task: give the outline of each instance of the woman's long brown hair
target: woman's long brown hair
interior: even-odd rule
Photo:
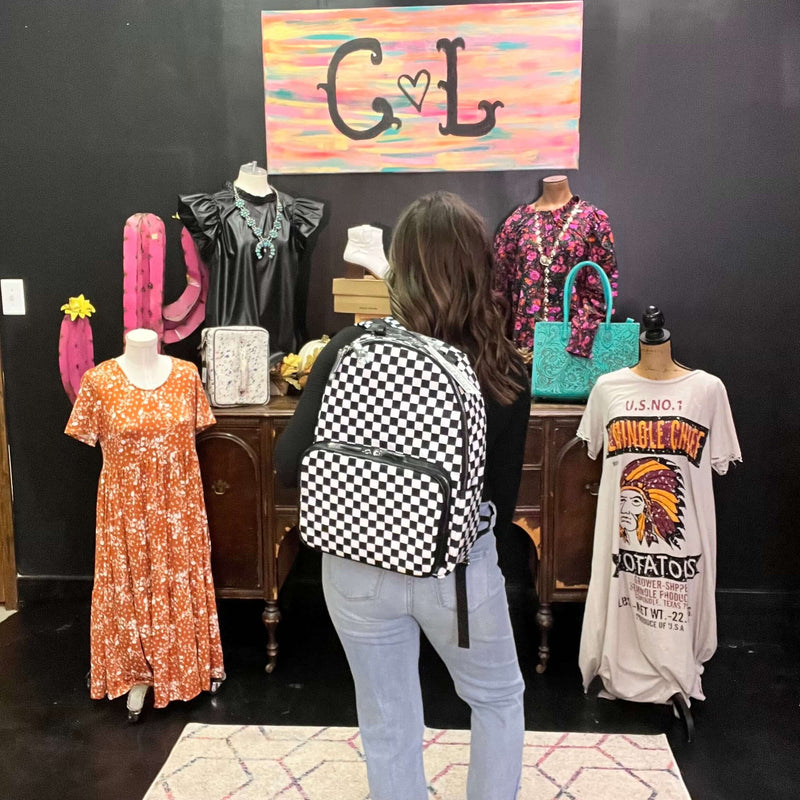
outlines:
[[[389,259],[391,266],[387,277],[392,315],[410,330],[441,339],[468,354],[484,393],[504,405],[512,403],[518,396],[524,384],[519,359],[512,344],[505,336],[505,309],[492,288],[493,258],[485,225],[481,216],[458,196],[447,192],[436,192],[419,198],[401,214],[393,236]]]

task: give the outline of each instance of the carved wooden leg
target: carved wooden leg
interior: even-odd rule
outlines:
[[[536,616],[536,620],[540,633],[540,642],[538,650],[539,660],[536,670],[538,674],[544,673],[547,667],[550,655],[550,648],[548,642],[549,636],[549,632],[553,625],[553,617],[550,603],[540,603]]]
[[[278,645],[276,635],[277,626],[280,621],[281,617],[277,601],[273,601],[267,600],[265,606],[265,608],[262,614],[262,620],[267,630],[268,639],[267,646],[267,656],[268,660],[265,669],[266,673],[271,673],[274,669],[277,661]]]

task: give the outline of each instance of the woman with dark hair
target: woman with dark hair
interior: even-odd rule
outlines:
[[[514,800],[520,781],[524,732],[523,681],[519,670],[502,574],[498,566],[494,532],[505,531],[510,525],[519,485],[529,410],[529,394],[524,366],[505,334],[505,314],[492,289],[493,264],[489,240],[482,218],[456,195],[439,191],[416,200],[400,215],[390,250],[389,295],[393,317],[411,331],[438,338],[468,354],[485,399],[487,449],[479,535],[470,553],[467,575],[470,647],[458,647],[454,622],[456,603],[455,572],[442,579],[412,577],[330,555],[323,555],[323,585],[329,613],[346,652],[355,684],[359,726],[365,751],[371,800],[423,800],[428,797],[422,757],[423,713],[418,667],[421,629],[447,665],[458,695],[471,706],[471,739],[467,794],[468,800]],[[295,485],[302,454],[311,445],[326,383],[340,350],[365,332],[353,325],[336,335],[318,357],[291,423],[275,448],[277,472],[286,485]]]

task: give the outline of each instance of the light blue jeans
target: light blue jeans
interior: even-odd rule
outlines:
[[[491,531],[478,539],[471,552],[467,572],[470,648],[457,647],[455,572],[443,579],[410,577],[334,556],[323,555],[323,584],[328,610],[344,648],[355,683],[359,727],[366,758],[371,800],[425,800],[429,797],[424,773],[422,749],[424,722],[418,666],[421,629],[446,664],[459,696],[471,706],[471,739],[467,800],[515,800],[520,782],[524,733],[523,682],[517,659],[502,574],[498,566],[495,538]]]

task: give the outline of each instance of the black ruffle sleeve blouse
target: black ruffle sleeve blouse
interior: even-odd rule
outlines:
[[[236,207],[232,190],[227,188],[213,194],[194,194],[179,196],[178,211],[181,220],[192,235],[210,272],[210,280],[205,326],[258,325],[270,331],[270,351],[296,352],[303,343],[308,276],[301,274],[310,238],[320,225],[324,208],[323,203],[305,198],[296,198],[279,191],[259,198],[236,188],[255,223],[267,234],[275,222],[278,196],[283,206],[281,227],[274,241],[276,253],[272,258],[268,250],[257,260],[255,250],[258,240]]]

